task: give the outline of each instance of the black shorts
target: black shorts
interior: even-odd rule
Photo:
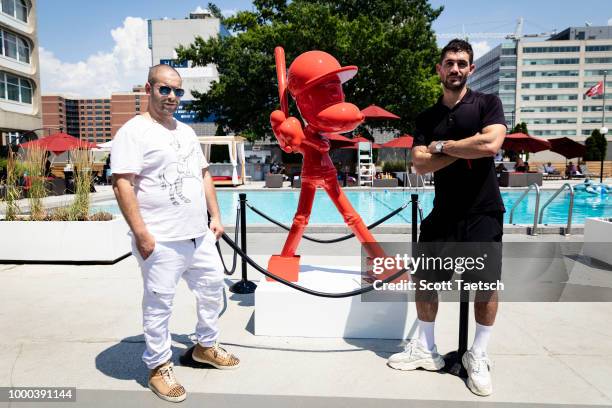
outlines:
[[[426,267],[424,262],[417,268],[414,276],[419,280],[425,280],[429,282],[436,282],[449,281],[455,275],[457,279],[463,279],[467,282],[494,282],[501,279],[502,260],[501,245],[503,233],[503,213],[498,211],[493,213],[473,214],[458,220],[447,220],[433,213],[424,219],[421,224],[418,244],[415,248],[416,253],[413,257],[419,256],[428,257],[432,260]],[[471,258],[476,261],[466,264],[466,260]]]

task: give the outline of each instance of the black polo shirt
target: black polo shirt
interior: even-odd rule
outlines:
[[[460,219],[472,214],[500,212],[505,212],[495,171],[493,156],[470,160],[460,159],[434,173],[435,193],[433,215],[448,219]],[[473,136],[491,124],[501,124],[506,126],[502,104],[498,96],[485,94],[468,89],[462,100],[451,109],[443,105],[441,96],[436,104],[424,111],[417,117],[413,146],[427,146],[433,141],[458,140]]]

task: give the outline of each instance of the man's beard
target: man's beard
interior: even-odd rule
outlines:
[[[459,83],[454,83],[448,78],[444,81],[442,83],[445,89],[449,90],[450,91],[460,91],[465,85],[467,81],[467,76],[463,76]]]

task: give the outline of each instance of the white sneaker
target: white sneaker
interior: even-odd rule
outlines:
[[[462,362],[468,374],[467,384],[470,390],[475,394],[481,396],[487,396],[492,393],[491,368],[491,362],[486,353],[479,355],[475,354],[471,349],[466,351],[462,357]]]
[[[400,370],[413,370],[419,368],[423,368],[430,371],[437,371],[444,367],[445,363],[442,357],[438,353],[435,345],[432,351],[430,351],[425,348],[418,339],[412,339],[405,347],[404,351],[393,355],[389,357],[387,364],[392,368]]]

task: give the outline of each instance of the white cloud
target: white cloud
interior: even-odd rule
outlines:
[[[491,47],[486,40],[482,40],[484,41],[476,41],[471,43],[474,53],[474,58],[475,60],[479,58],[492,49],[491,48]]]
[[[151,61],[151,55],[147,43],[147,24],[145,19],[134,17],[127,17],[121,26],[110,31],[115,44],[112,52],[98,52],[89,56],[86,60],[75,63],[63,62],[51,51],[39,46],[42,94],[57,93],[70,95],[76,97],[103,97],[108,98],[112,92],[131,90],[133,85],[144,83]]]
[[[223,9],[222,11],[221,9],[221,14],[226,18],[230,17],[238,13],[238,9]]]
[[[608,26],[612,26],[612,18],[610,18],[609,20],[608,18],[607,24]]]

